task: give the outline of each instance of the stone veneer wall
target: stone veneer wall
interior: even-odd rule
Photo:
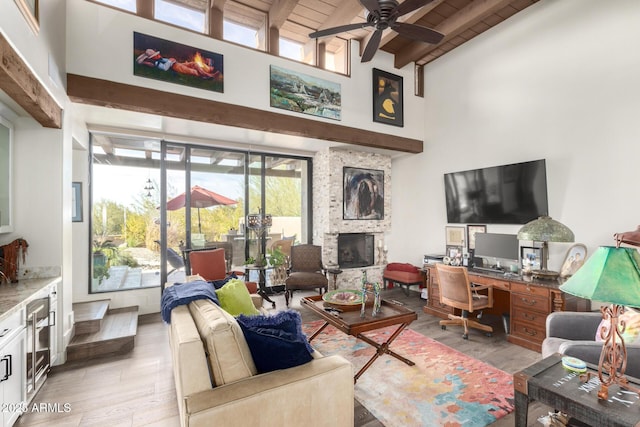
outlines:
[[[373,234],[375,239],[375,255],[376,265],[364,268],[344,269],[337,279],[337,287],[343,289],[357,289],[361,284],[362,270],[366,269],[368,281],[377,281],[382,282],[382,273],[384,266],[378,256],[378,244],[385,246],[384,233],[390,229],[391,223],[391,157],[385,155],[349,150],[330,148],[318,152],[313,158],[313,243],[323,247],[323,262],[329,267],[337,265],[337,237],[339,233],[366,233]],[[384,220],[343,220],[343,166],[380,170],[384,170]],[[330,276],[330,290],[334,282]]]

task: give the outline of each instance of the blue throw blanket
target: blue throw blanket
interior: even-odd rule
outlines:
[[[182,283],[176,283],[172,286],[165,288],[161,298],[161,312],[163,320],[167,323],[170,323],[172,309],[177,306],[187,304],[194,300],[203,299],[208,299],[219,305],[218,298],[212,285],[204,280]]]

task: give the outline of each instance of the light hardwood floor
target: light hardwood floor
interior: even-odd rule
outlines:
[[[134,351],[126,355],[69,363],[53,368],[46,383],[35,397],[34,402],[51,404],[48,411],[24,413],[15,426],[179,426],[178,413],[166,326],[162,322],[159,315],[140,316]],[[422,312],[423,301],[415,291],[408,298],[399,288],[385,291],[384,297],[401,301],[418,313],[418,320],[411,324],[410,328],[507,372],[514,373],[539,360],[541,354],[507,343],[500,319],[486,316],[483,321],[493,324],[495,332],[492,337],[486,337],[481,332],[471,331],[468,340],[462,340],[460,328],[450,327],[443,331],[438,324],[439,319]],[[356,404],[355,427],[374,427],[382,425],[361,405]],[[537,417],[546,414],[549,409],[541,405],[531,404],[529,412],[529,427],[538,426]],[[299,305],[299,298],[309,293],[295,292],[291,308],[298,309],[301,313],[304,321],[314,320],[314,315]],[[512,414],[492,424],[493,427],[514,426],[514,418]],[[285,307],[283,294],[273,297],[279,310]],[[69,410],[65,412],[64,404],[68,404]]]

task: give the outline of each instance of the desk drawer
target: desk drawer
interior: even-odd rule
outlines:
[[[500,289],[508,291],[510,290],[510,283],[506,280],[497,279],[483,276],[469,275],[469,278],[472,283],[476,283],[478,284],[491,286],[497,289]]]
[[[538,286],[529,285],[515,282],[511,282],[511,291],[515,293],[520,293],[534,295],[546,298],[549,298],[549,289],[544,287]]]
[[[549,298],[535,295],[527,294],[511,293],[511,299],[512,311],[521,311],[528,312],[533,311],[545,314],[550,312],[550,302]]]
[[[529,323],[516,321],[512,321],[510,334],[516,336],[538,343],[541,343],[544,339],[546,335],[545,327],[534,326]]]
[[[514,306],[512,310],[511,309],[512,322],[523,323],[527,323],[534,327],[539,329],[546,330],[546,318],[548,314],[545,312],[541,312],[528,309],[524,309]]]

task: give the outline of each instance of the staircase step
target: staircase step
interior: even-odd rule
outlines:
[[[109,307],[110,300],[97,300],[88,302],[74,303],[73,306],[75,325],[75,335],[79,335],[96,332],[100,330],[103,319]]]
[[[67,361],[83,360],[108,355],[124,354],[130,351],[134,348],[138,319],[138,306],[121,308],[109,310],[103,320],[101,329],[95,332],[82,334],[80,335],[76,334],[67,348]]]

